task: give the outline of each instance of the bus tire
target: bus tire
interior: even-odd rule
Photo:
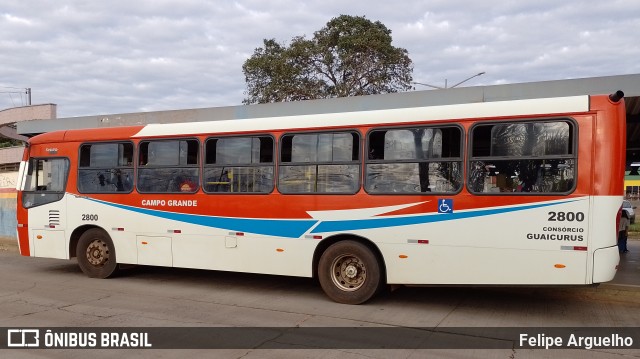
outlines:
[[[350,240],[333,243],[321,256],[318,267],[318,278],[322,288],[329,298],[339,303],[348,304],[361,304],[372,298],[378,292],[382,282],[380,264],[375,254],[364,244]]]
[[[76,249],[76,255],[79,267],[88,277],[95,278],[107,278],[115,274],[117,267],[115,248],[111,239],[102,229],[96,228],[92,228],[83,233],[79,239]]]

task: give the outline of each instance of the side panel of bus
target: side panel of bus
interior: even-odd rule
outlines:
[[[202,269],[248,272],[297,276],[311,276],[311,265],[313,254],[317,241],[294,238],[286,238],[227,230],[190,223],[201,216],[182,216],[183,220],[170,219],[166,217],[179,217],[168,211],[149,210],[120,205],[116,203],[70,195],[68,203],[69,226],[75,228],[87,225],[81,218],[98,218],[98,221],[88,221],[93,225],[102,227],[114,242],[118,263],[140,264]],[[201,200],[205,200],[209,197],[197,196]],[[133,196],[141,199],[145,196]]]
[[[379,244],[385,256],[389,283],[438,284],[585,284],[588,252],[584,250],[573,250],[577,246],[587,246],[587,222],[581,225],[574,224],[570,227],[580,231],[558,233],[547,229],[550,212],[581,213],[588,217],[589,209],[588,197],[572,201],[560,201],[541,203],[539,208],[517,209],[524,206],[490,208],[494,213],[482,214],[472,211],[459,214],[471,218],[439,221],[426,226],[402,228],[403,238],[392,243],[388,240]],[[391,229],[377,235],[386,234],[389,239],[400,229]],[[556,240],[559,236],[572,238],[568,240]],[[553,240],[533,238],[554,238]]]
[[[593,163],[598,165],[592,169],[594,186],[593,190],[592,213],[592,237],[593,259],[591,268],[593,284],[612,280],[615,274],[615,268],[619,262],[619,254],[617,246],[618,226],[617,220],[623,197],[623,182],[626,159],[626,114],[624,101],[613,102],[608,96],[592,96],[591,101],[591,107],[597,114],[594,130]]]
[[[30,231],[30,247],[32,250],[32,256],[41,257],[65,259],[69,258],[68,244],[66,226],[67,209],[66,202],[68,195],[61,200],[53,203],[43,205],[30,209],[29,223]]]

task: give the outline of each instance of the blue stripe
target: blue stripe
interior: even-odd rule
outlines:
[[[319,221],[315,220],[292,220],[236,218],[208,216],[168,212],[122,205],[89,198],[90,200],[111,206],[130,211],[181,222],[234,231],[290,238],[298,238],[303,235]]]
[[[219,217],[188,214],[162,211],[123,205],[87,198],[90,200],[118,208],[134,212],[181,222],[234,231],[290,238],[299,238],[313,228],[312,233],[324,233],[361,230],[394,227],[429,223],[456,220],[507,213],[563,204],[576,201],[570,200],[561,202],[545,203],[522,206],[440,214],[436,213],[413,216],[391,217],[377,217],[368,219],[348,220],[322,221],[311,219],[262,219]]]
[[[383,217],[367,219],[351,220],[323,221],[310,232],[313,233],[324,233],[331,232],[352,231],[370,229],[393,227],[420,224],[479,217],[526,210],[544,207],[571,202],[571,200],[558,203],[547,203],[507,208],[489,209],[474,211],[437,214],[429,214],[416,216],[402,217]]]

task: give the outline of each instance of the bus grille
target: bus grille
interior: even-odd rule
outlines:
[[[50,210],[49,213],[49,225],[52,226],[56,226],[60,225],[60,211],[58,210]]]

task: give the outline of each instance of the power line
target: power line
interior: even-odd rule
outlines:
[[[0,88],[8,89],[23,90],[21,91],[0,91],[0,93],[4,93],[9,94],[9,96],[13,106],[15,107],[15,102],[14,102],[12,94],[20,94],[21,106],[23,102],[23,94],[26,95],[26,104],[27,106],[31,106],[31,88],[24,88],[5,86],[0,86]]]
[[[16,89],[25,90],[27,90],[27,88],[14,87],[6,86],[0,86],[0,88]]]
[[[447,79],[445,79],[445,83],[444,87],[418,82],[411,82],[414,84],[425,86],[437,89],[447,89],[454,88],[462,84],[463,83],[468,81],[474,78],[485,74],[485,72],[480,72],[461,81],[452,86],[448,86],[447,81]]]

